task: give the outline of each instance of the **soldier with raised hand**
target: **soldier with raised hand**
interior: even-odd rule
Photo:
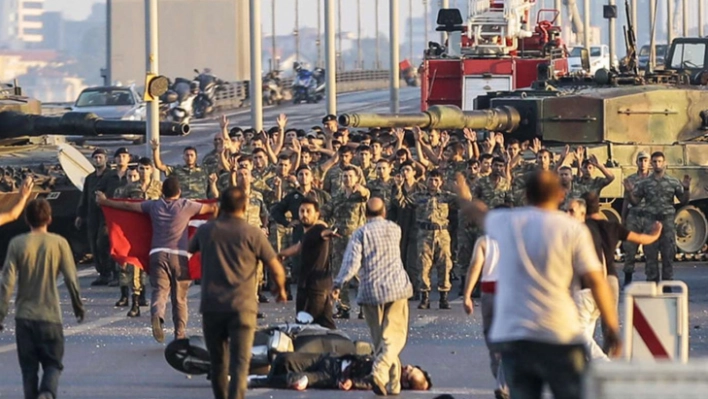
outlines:
[[[344,167],[342,171],[342,190],[332,196],[331,201],[322,208],[322,214],[325,220],[331,220],[331,227],[340,235],[333,238],[332,259],[333,274],[338,275],[345,251],[350,238],[354,231],[366,223],[365,211],[366,207],[366,202],[369,198],[370,192],[361,182],[357,170],[353,167]],[[342,290],[338,312],[334,317],[348,319],[350,315],[350,300],[348,287],[344,286]]]
[[[665,155],[661,152],[654,152],[651,156],[651,164],[654,172],[649,176],[634,183],[627,178],[624,182],[625,190],[627,190],[627,197],[632,205],[639,205],[644,200],[643,209],[647,218],[652,221],[660,221],[663,227],[660,238],[652,244],[644,246],[646,258],[646,281],[660,282],[662,280],[673,280],[673,267],[672,262],[674,258],[676,249],[676,234],[674,220],[675,215],[674,196],[678,199],[682,205],[688,203],[690,196],[690,186],[691,180],[690,176],[685,175],[682,181],[666,174],[666,166]],[[661,272],[658,267],[658,255],[661,252],[662,264]]]
[[[643,232],[652,226],[652,221],[648,220],[644,209],[645,201],[641,200],[637,205],[632,205],[628,197],[630,193],[625,191],[624,199],[622,209],[622,218],[628,231]],[[624,286],[631,284],[635,268],[635,260],[639,245],[629,241],[623,241],[623,248],[625,252],[624,275]],[[650,164],[649,153],[645,151],[640,151],[636,157],[637,172],[626,178],[632,185],[636,186],[638,182],[650,176]]]
[[[174,166],[166,165],[162,162],[160,154],[160,145],[156,140],[152,140],[151,144],[153,152],[153,157],[156,168],[164,173],[168,177],[175,177],[178,181],[182,190],[181,193],[183,199],[203,199],[216,196],[216,193],[211,192],[210,187],[209,173],[203,168],[197,165],[197,152],[196,148],[189,146],[184,148],[183,155],[184,165],[178,166]]]
[[[415,209],[416,221],[418,230],[417,249],[421,273],[420,280],[421,301],[418,307],[420,309],[430,309],[429,294],[431,290],[431,273],[434,266],[437,270],[438,288],[440,294],[439,309],[450,309],[448,298],[448,293],[451,288],[450,277],[450,272],[452,268],[451,245],[451,240],[448,228],[450,221],[450,210],[456,206],[455,197],[452,193],[442,190],[443,184],[443,174],[437,170],[433,170],[428,174],[427,183],[427,190],[415,193],[409,206]]]
[[[128,294],[132,289],[132,304],[131,308],[127,314],[128,317],[136,317],[140,316],[140,306],[147,306],[145,287],[147,283],[147,276],[144,271],[130,264],[119,265],[119,284],[121,291],[121,298],[116,302],[115,306],[122,307],[128,306]],[[139,160],[137,169],[129,171],[129,173],[137,173],[138,179],[116,190],[115,198],[125,199],[158,200],[162,194],[162,184],[159,180],[153,179],[153,168],[152,161],[148,158],[144,157]]]
[[[334,196],[343,190],[343,179],[342,177],[344,169],[351,167],[355,170],[360,180],[363,180],[364,175],[360,168],[352,164],[354,150],[350,147],[346,146],[341,146],[338,151],[337,150],[339,162],[330,168],[326,173],[324,177],[323,186],[324,190],[328,192],[333,196]],[[362,181],[362,185],[366,183]]]
[[[574,183],[578,185],[581,191],[581,195],[587,192],[591,192],[599,195],[602,189],[614,181],[614,175],[602,164],[598,160],[594,154],[587,159],[583,159],[582,147],[578,147],[579,151],[576,151],[576,159],[579,165],[579,173],[574,179]],[[602,177],[593,178],[592,173],[597,167],[604,176]]]
[[[220,168],[220,157],[225,149],[230,149],[230,144],[228,126],[229,121],[224,114],[220,119],[220,131],[213,136],[213,143],[214,149],[203,157],[202,164],[202,168],[207,171],[208,174],[217,173],[218,175]]]

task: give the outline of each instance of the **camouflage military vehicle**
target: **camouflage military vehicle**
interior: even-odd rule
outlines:
[[[95,138],[101,136],[133,139],[145,137],[146,131],[146,122],[115,120],[104,120],[91,113],[67,112],[60,116],[41,116],[42,108],[40,101],[22,95],[21,88],[16,85],[0,85],[0,211],[6,211],[15,200],[18,194],[13,193],[25,176],[32,175],[35,179],[35,191],[31,197],[45,197],[51,202],[54,214],[51,230],[69,239],[75,254],[80,257],[85,251],[85,234],[76,230],[73,226],[77,204],[81,193],[69,180],[58,163],[56,145],[66,141],[82,142],[88,138]],[[10,239],[27,228],[22,220],[0,227],[0,266]],[[191,129],[188,125],[162,121],[159,134],[169,136],[179,136],[188,134]],[[82,148],[87,157],[91,152],[92,148]]]
[[[676,214],[677,244],[683,253],[701,252],[708,236],[708,223],[705,216],[708,209],[708,92],[708,38],[680,38],[673,42],[666,59],[666,70],[641,75],[636,73],[600,70],[594,78],[571,76],[554,81],[544,78],[552,75],[547,69],[539,68],[539,78],[531,88],[507,92],[491,92],[477,98],[474,111],[463,111],[451,106],[437,106],[419,114],[401,115],[352,114],[339,116],[340,124],[356,127],[401,127],[414,126],[447,129],[467,128],[502,132],[522,141],[539,137],[547,147],[582,146],[587,149],[587,156],[595,155],[609,167],[616,177],[613,183],[602,191],[605,216],[619,219],[624,190],[622,181],[636,171],[635,158],[640,151],[662,151],[666,156],[669,174],[681,180],[685,174],[692,177],[690,204],[679,209]]]

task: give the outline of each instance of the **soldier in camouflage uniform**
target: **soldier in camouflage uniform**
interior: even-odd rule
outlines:
[[[564,165],[558,169],[560,183],[562,188],[565,192],[563,203],[561,205],[561,209],[567,210],[571,200],[581,198],[583,191],[583,186],[576,182],[573,175],[571,166]]]
[[[419,254],[417,249],[418,229],[416,222],[416,218],[414,198],[419,193],[427,191],[426,185],[418,182],[415,177],[415,168],[413,162],[404,162],[400,168],[400,172],[402,179],[401,183],[394,185],[392,193],[392,202],[391,204],[389,218],[397,223],[401,229],[402,233],[401,242],[401,255],[405,269],[414,288],[414,293],[413,300],[419,300],[420,298],[421,273],[419,259]]]
[[[499,157],[494,157],[492,161],[491,171],[490,175],[479,178],[472,187],[472,193],[473,197],[480,200],[485,203],[489,209],[493,209],[502,205],[511,205],[513,202],[513,196],[511,190],[511,183],[506,177],[506,172],[507,164],[503,158]],[[478,237],[482,235],[482,226],[478,226],[468,221],[463,221],[465,227],[461,230],[458,241],[459,243],[458,263],[462,277],[466,276],[475,243]],[[464,279],[460,289],[464,290]]]
[[[210,185],[209,175],[206,170],[197,165],[197,150],[193,147],[186,147],[183,151],[183,157],[185,164],[181,166],[169,166],[162,163],[159,150],[160,144],[154,139],[151,144],[153,151],[153,157],[156,168],[165,173],[166,177],[177,177],[182,191],[182,198],[189,199],[203,199],[216,196],[216,193],[211,192]]]
[[[246,168],[240,168],[235,172],[237,185],[244,190],[248,200],[244,216],[248,224],[261,229],[265,235],[268,235],[268,212],[262,195],[257,191],[251,189],[251,172]],[[261,292],[264,285],[264,271],[262,262],[259,261],[257,267],[257,282],[259,303],[267,302],[267,298]]]
[[[343,170],[351,166],[354,168],[360,181],[365,185],[363,172],[361,170],[358,166],[352,164],[353,154],[353,148],[346,146],[341,146],[338,151],[339,162],[328,170],[324,176],[323,189],[328,192],[333,196],[339,193],[342,189],[342,178]]]
[[[625,192],[622,213],[622,219],[625,223],[625,226],[628,230],[643,233],[652,225],[651,221],[646,218],[646,212],[644,209],[644,200],[641,200],[639,204],[633,206],[628,199],[628,192]],[[638,249],[638,244],[628,241],[624,241],[623,248],[625,252],[624,275],[624,285],[631,283],[635,267],[636,256]],[[650,163],[649,154],[642,150],[637,156],[636,162],[637,168],[637,172],[626,178],[635,188],[639,181],[650,175]]]
[[[260,191],[263,195],[269,189],[265,182],[274,176],[275,176],[275,168],[269,164],[267,151],[261,148],[257,148],[252,153],[253,169],[251,170],[252,176],[252,185],[255,190]]]
[[[390,208],[393,190],[395,183],[394,179],[391,176],[391,165],[389,161],[382,158],[376,164],[376,170],[377,178],[371,181],[367,185],[368,190],[369,188],[371,198],[376,197],[383,199],[387,211]]]
[[[457,275],[461,276],[462,282],[460,286],[459,295],[463,295],[465,285],[464,281],[472,256],[474,243],[481,234],[481,229],[471,222],[463,218],[457,217],[458,226],[457,231],[457,244],[455,262],[457,269]],[[470,159],[467,163],[468,170],[463,174],[468,187],[475,187],[480,178],[479,174],[480,162],[476,159]]]
[[[686,175],[682,182],[673,177],[666,175],[665,157],[662,152],[656,152],[651,155],[651,162],[653,170],[652,175],[637,182],[636,187],[630,180],[625,180],[625,189],[629,192],[628,197],[632,205],[638,205],[644,199],[643,216],[652,221],[660,221],[663,226],[660,238],[653,244],[644,246],[646,258],[646,280],[657,282],[663,280],[673,280],[673,269],[672,262],[675,256],[676,246],[674,218],[675,216],[674,197],[678,198],[681,204],[686,204],[689,200],[691,178]],[[658,263],[658,255],[660,251],[662,259],[662,268],[659,272]]]
[[[551,170],[551,164],[553,155],[548,149],[540,149],[536,155],[536,165],[533,167],[528,167],[526,172],[514,179],[512,183],[512,193],[514,200],[514,206],[522,206],[526,205],[525,188],[526,190],[526,182],[533,172],[538,170],[547,171]]]
[[[581,167],[580,176],[576,176],[574,179],[574,185],[578,186],[581,196],[587,192],[591,192],[599,196],[602,189],[614,181],[614,175],[604,165],[600,163],[595,155],[591,155],[589,159],[583,160],[577,157],[576,158],[582,166]],[[603,177],[592,178],[592,174],[596,167],[605,176]]]
[[[357,157],[357,164],[360,168],[363,174],[364,178],[363,184],[367,184],[375,179],[376,179],[376,165],[372,163],[372,152],[370,147],[365,145],[361,145],[356,149]]]
[[[331,201],[322,208],[322,214],[326,221],[331,221],[332,228],[337,230],[339,236],[334,237],[332,245],[332,271],[335,276],[339,273],[346,248],[350,238],[354,231],[366,223],[365,211],[366,202],[369,198],[369,191],[360,182],[357,170],[353,167],[345,167],[342,171],[342,189],[337,194],[333,195]],[[342,288],[336,318],[349,318],[350,304],[349,290],[346,286]],[[355,276],[354,280],[359,281]]]
[[[124,307],[128,305],[128,293],[132,288],[132,306],[127,315],[129,317],[136,317],[140,316],[140,306],[147,306],[147,302],[145,296],[145,288],[147,280],[147,275],[143,270],[138,268],[133,265],[128,264],[126,265],[120,265],[119,274],[119,283],[121,290],[121,297],[115,305],[119,307]],[[141,158],[138,163],[139,165],[135,171],[138,175],[138,180],[130,183],[116,190],[115,197],[127,199],[156,200],[160,198],[162,194],[162,185],[160,181],[153,179],[153,168],[151,160],[147,158]]]
[[[296,176],[292,175],[292,163],[290,159],[287,155],[279,155],[278,162],[275,175],[266,180],[265,184],[268,189],[264,195],[266,205],[269,209],[275,204],[281,201],[285,196],[299,187]],[[292,229],[284,225],[278,225],[271,217],[270,230],[270,241],[274,248],[278,252],[287,247]],[[289,221],[294,217],[297,218],[297,215],[288,215]]]
[[[439,309],[450,309],[448,298],[448,293],[451,287],[450,276],[450,271],[452,267],[451,248],[451,241],[448,226],[450,222],[450,209],[455,207],[455,197],[452,193],[442,190],[443,182],[443,175],[438,170],[434,170],[428,174],[427,183],[427,190],[418,192],[413,195],[412,202],[408,205],[415,209],[416,221],[418,229],[417,246],[417,251],[419,255],[419,268],[421,272],[420,281],[421,300],[418,309],[430,309],[429,294],[431,290],[431,273],[434,266],[437,270],[438,288],[440,295]]]

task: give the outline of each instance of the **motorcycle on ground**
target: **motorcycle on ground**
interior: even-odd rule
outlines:
[[[294,323],[287,322],[283,324],[266,326],[256,330],[253,346],[249,374],[256,375],[264,375],[268,373],[271,363],[277,354],[287,352],[318,353],[357,354],[362,355],[373,354],[373,345],[363,341],[353,341],[345,332],[338,330],[331,330],[312,323],[313,317],[305,312],[299,312]],[[210,358],[202,336],[194,336],[177,340],[169,344],[165,350],[165,359],[172,368],[185,374],[194,375],[208,374],[210,369]]]

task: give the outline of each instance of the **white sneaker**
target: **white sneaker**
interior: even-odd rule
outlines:
[[[291,383],[291,389],[297,390],[298,391],[302,391],[306,389],[308,385],[309,381],[307,375],[303,375]]]

